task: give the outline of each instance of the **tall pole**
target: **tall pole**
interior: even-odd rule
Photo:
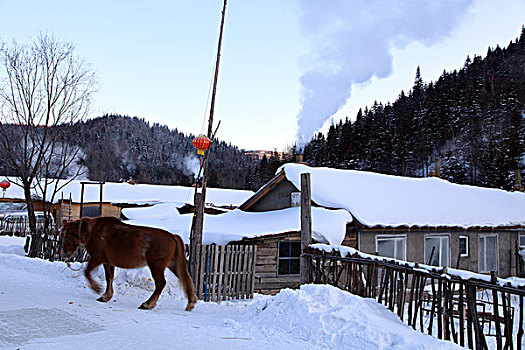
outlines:
[[[192,222],[190,242],[190,273],[195,281],[200,262],[200,251],[199,247],[202,243],[202,239],[204,215],[204,207],[206,198],[207,180],[209,159],[211,148],[206,151],[204,158],[202,184],[202,190],[200,196],[195,195],[194,201],[195,207],[194,216]],[[212,140],[213,122],[218,78],[221,54],[222,42],[224,28],[227,0],[224,0],[219,36],[217,55],[214,75],[209,117],[208,122],[208,128],[207,137]]]
[[[300,281],[301,285],[311,282],[310,279],[310,259],[304,255],[307,247],[311,244],[312,238],[312,228],[311,205],[311,177],[310,173],[303,173],[301,176],[301,252],[302,252],[300,260]]]

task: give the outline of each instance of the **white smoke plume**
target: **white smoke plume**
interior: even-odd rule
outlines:
[[[305,0],[300,2],[302,31],[310,40],[313,50],[303,58],[301,82],[302,86],[301,101],[301,109],[298,115],[297,149],[301,151],[325,121],[338,111],[350,97],[352,85],[366,83],[374,77],[385,78],[391,75],[393,58],[391,52],[392,48],[402,48],[412,42],[418,42],[429,46],[450,35],[462,19],[473,0],[339,0],[323,1]]]
[[[200,167],[200,162],[198,157],[192,154],[191,155],[187,155],[183,158],[181,170],[182,170],[184,175],[191,176],[195,176],[198,174]]]

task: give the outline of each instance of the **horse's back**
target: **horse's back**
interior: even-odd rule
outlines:
[[[154,228],[130,225],[122,222],[118,219],[104,218],[98,222],[95,229],[98,233],[103,236],[105,254],[109,263],[117,267],[132,268],[143,266],[147,264],[156,263],[160,262],[162,265],[166,265],[175,252],[175,241],[171,238],[171,234],[164,230]]]

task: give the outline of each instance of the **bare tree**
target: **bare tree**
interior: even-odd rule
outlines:
[[[17,176],[19,184],[23,189],[28,211],[30,229],[33,233],[36,228],[33,200],[31,192],[37,182],[42,185],[40,180],[52,177],[61,177],[78,156],[79,148],[68,141],[64,126],[78,122],[87,117],[95,87],[95,76],[93,71],[82,59],[77,56],[71,43],[61,42],[50,36],[41,34],[29,45],[20,45],[14,41],[10,44],[3,44],[0,49],[0,151],[6,155]],[[44,197],[48,184],[47,179],[43,185]]]

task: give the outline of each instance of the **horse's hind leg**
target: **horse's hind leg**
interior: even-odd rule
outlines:
[[[185,311],[191,311],[194,307],[197,301],[197,297],[195,296],[193,283],[189,274],[187,268],[185,261],[176,261],[174,257],[168,266],[168,267],[177,277],[182,285],[185,293],[188,299],[188,303]]]
[[[155,289],[153,293],[150,298],[139,306],[139,309],[148,309],[146,310],[152,309],[155,307],[160,295],[166,284],[166,281],[164,275],[164,267],[160,266],[155,266],[149,265],[150,270],[155,283]]]
[[[110,301],[112,297],[114,292],[113,289],[113,284],[115,267],[112,265],[105,263],[102,265],[104,266],[106,281],[106,290],[104,294],[99,298],[98,297],[97,301],[104,302]]]

